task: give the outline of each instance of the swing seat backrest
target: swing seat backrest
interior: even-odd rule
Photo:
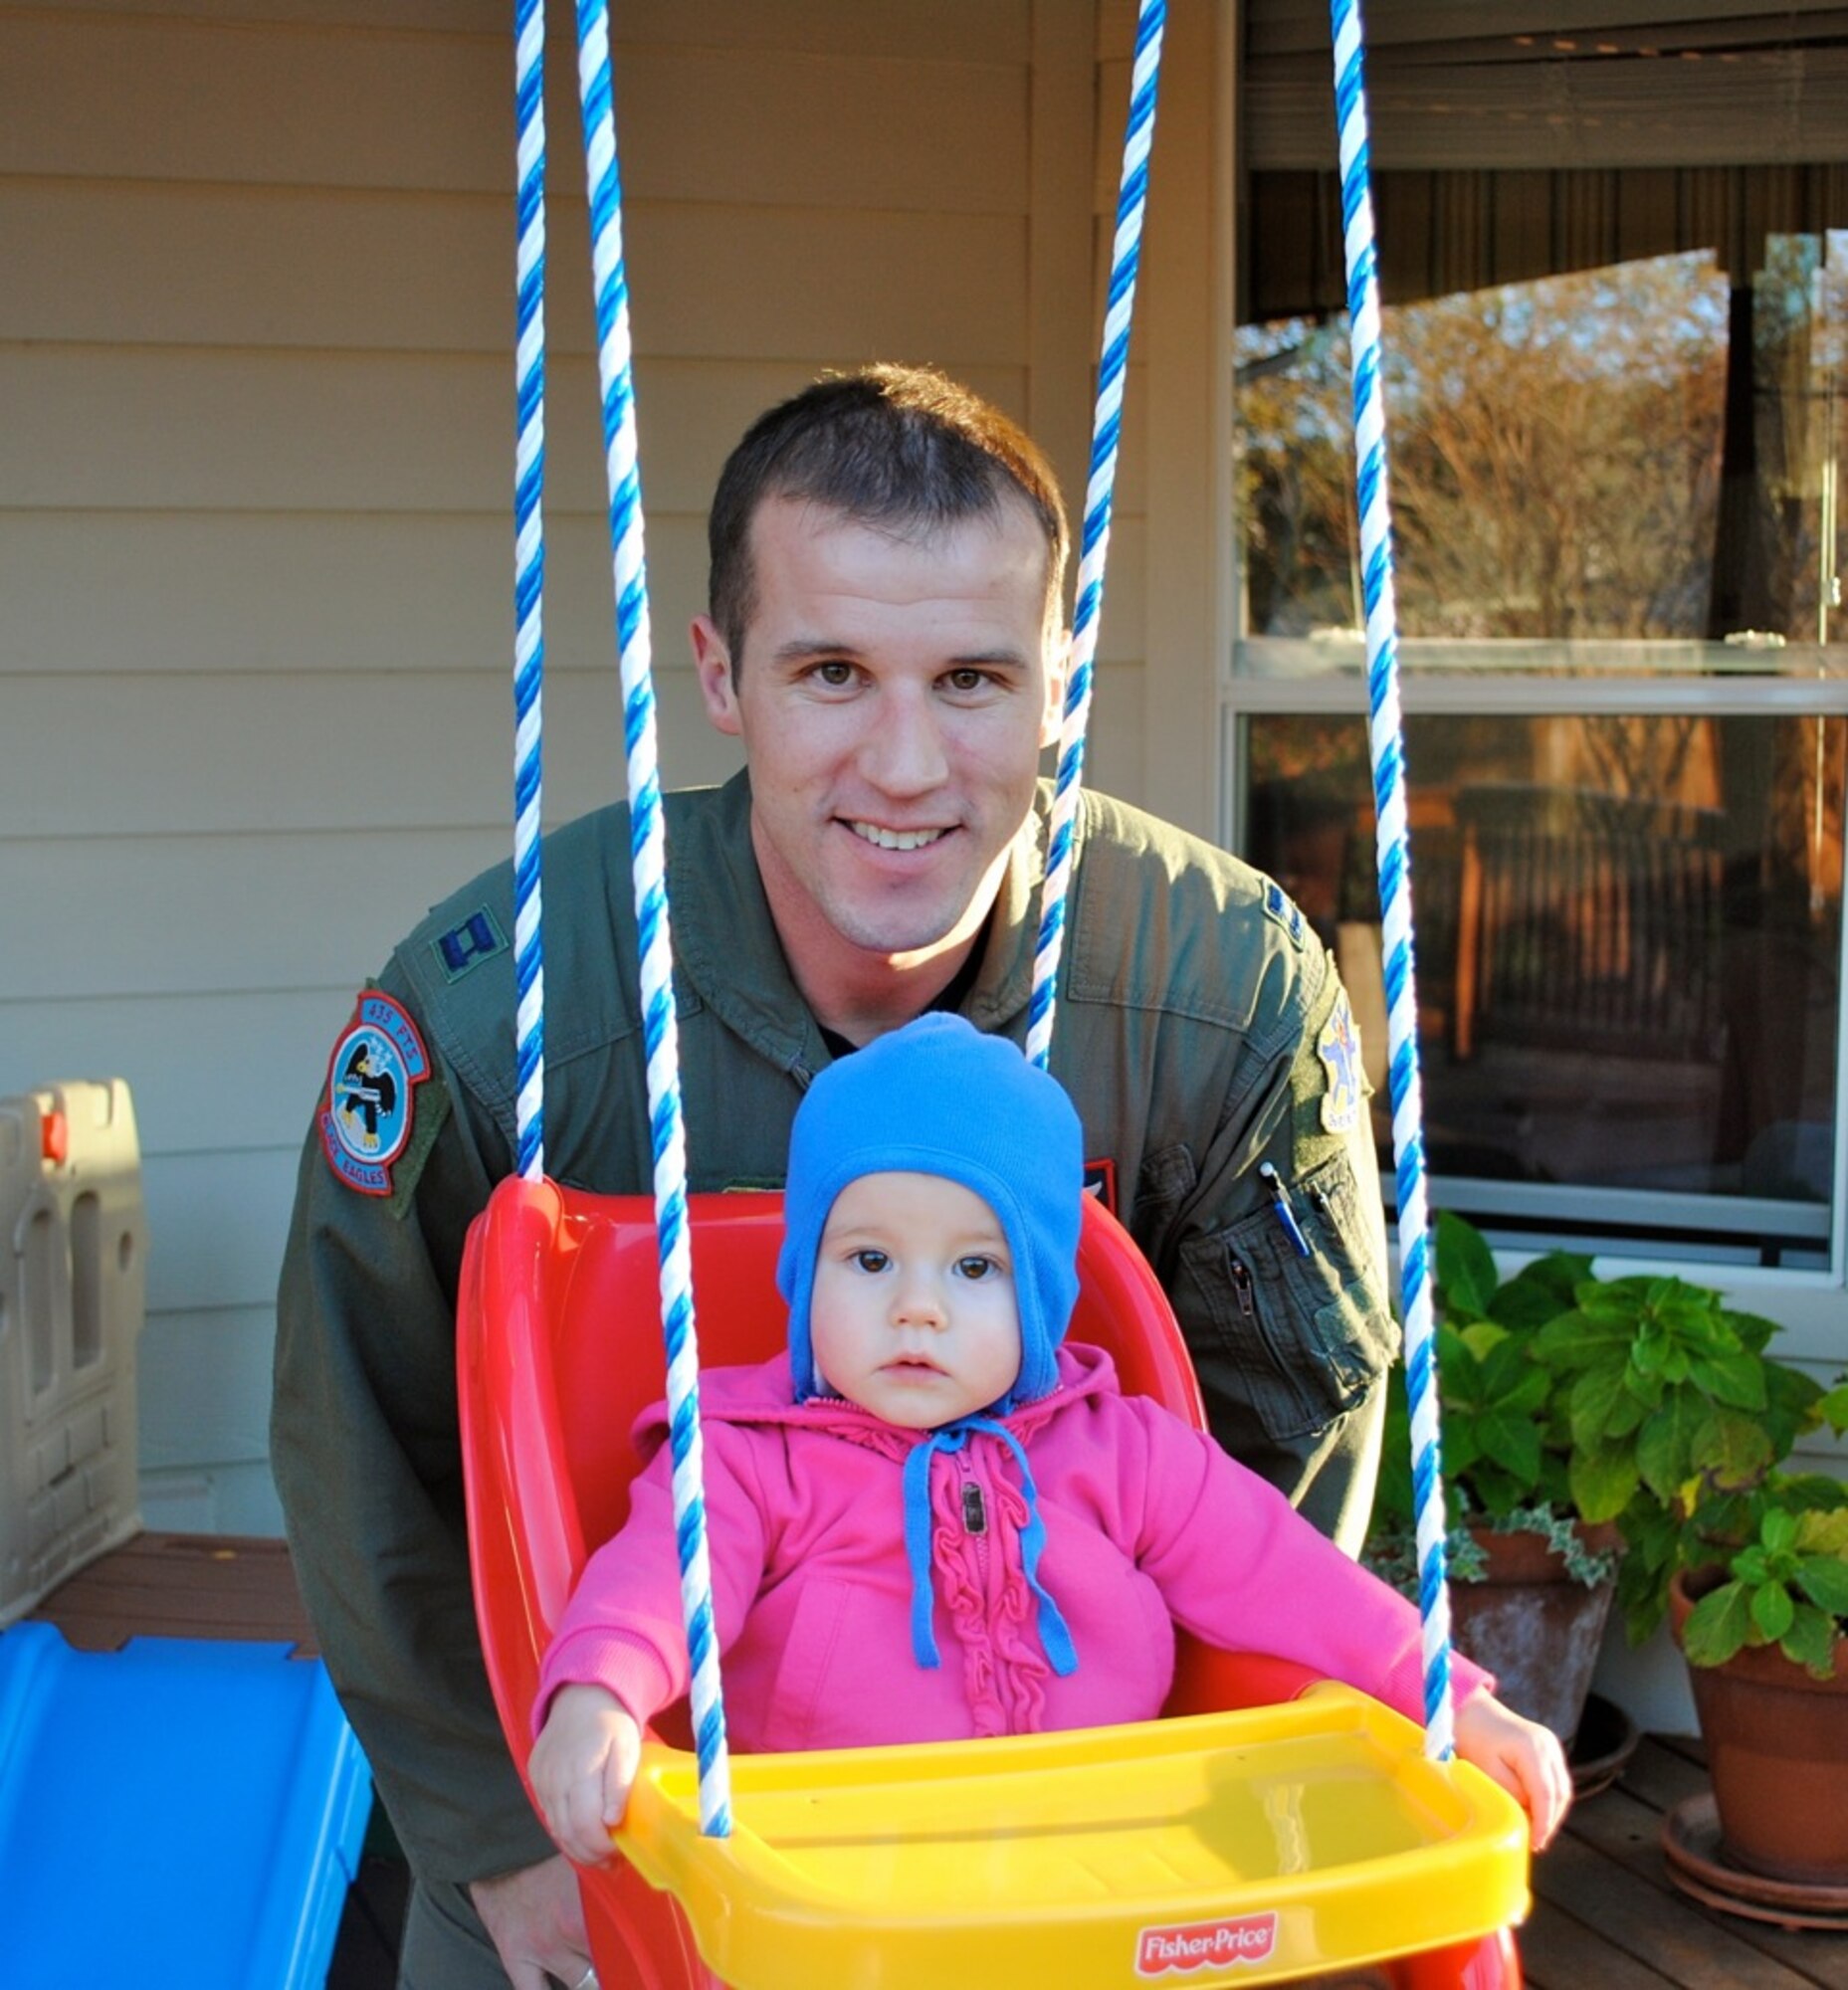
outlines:
[[[648,1197],[610,1197],[512,1177],[499,1185],[469,1238],[458,1306],[459,1383],[474,1580],[489,1675],[516,1760],[524,1762],[539,1662],[589,1550],[620,1526],[627,1513],[629,1483],[642,1464],[630,1436],[637,1414],[666,1393],[654,1209]],[[1109,1350],[1127,1391],[1150,1396],[1197,1429],[1206,1427],[1198,1385],[1166,1296],[1127,1232],[1100,1204],[1087,1202],[1080,1246],[1081,1294],[1069,1336]],[[690,1206],[697,1329],[702,1366],[766,1360],[783,1346],[785,1312],[773,1280],[783,1221],[781,1194],[735,1193],[693,1197]]]

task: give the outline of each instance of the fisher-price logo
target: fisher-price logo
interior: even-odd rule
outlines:
[[[1269,1958],[1275,1945],[1278,1917],[1273,1911],[1199,1923],[1142,1929],[1137,1937],[1136,1973],[1145,1978],[1260,1962]]]

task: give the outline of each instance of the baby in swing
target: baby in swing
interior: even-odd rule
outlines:
[[[1265,1483],[1162,1407],[1122,1393],[1108,1354],[1063,1340],[1076,1298],[1083,1170],[1081,1124],[1061,1086],[1013,1046],[949,1014],[928,1014],[826,1069],[794,1119],[777,1285],[788,1306],[788,1351],[761,1365],[708,1370],[701,1383],[710,1547],[729,1737],[741,1751],[794,1750],[981,1736],[1141,1720],[1157,1714],[1172,1683],[1176,1623],[1210,1644],[1296,1660],[1421,1717],[1420,1626],[1413,1606],[1338,1551]],[[642,1727],[688,1688],[664,1404],[637,1425],[648,1467],[634,1483],[630,1520],[589,1561],[542,1668],[529,1774],[553,1839],[574,1860],[602,1862],[637,1769]],[[1557,1738],[1495,1699],[1487,1674],[1454,1656],[1457,1752],[1511,1791],[1527,1809],[1536,1851],[1552,1840],[1571,1798]]]

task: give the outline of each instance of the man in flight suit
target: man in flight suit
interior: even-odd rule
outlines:
[[[665,809],[691,1189],[780,1184],[791,1115],[815,1071],[927,1008],[942,1006],[1024,1042],[1046,823],[1040,752],[1056,738],[1069,642],[1062,615],[1067,525],[1052,474],[1031,442],[996,411],[935,373],[880,367],[821,382],[759,419],[725,466],[711,514],[711,610],[692,625],[693,654],[711,722],[741,741],[747,770],[719,789],[669,796]],[[339,1041],[304,1159],[280,1294],[272,1453],[304,1594],[415,1877],[400,1979],[417,1990],[535,1989],[584,1981],[588,1950],[573,1880],[528,1807],[491,1705],[470,1595],[454,1370],[454,1308],[464,1236],[496,1181],[514,1170],[513,884],[504,866],[442,903],[393,953]],[[1138,811],[1091,794],[1083,802],[1051,1065],[1080,1107],[1094,1181],[1133,1232],[1177,1308],[1219,1440],[1350,1548],[1363,1532],[1377,1464],[1382,1375],[1393,1351],[1376,1169],[1350,1013],[1326,949],[1278,887],[1229,856]],[[571,823],[546,841],[546,1155],[555,1178],[606,1192],[646,1192],[652,1180],[624,807]],[[359,1041],[398,1100],[391,1140],[355,1152],[337,1084]]]

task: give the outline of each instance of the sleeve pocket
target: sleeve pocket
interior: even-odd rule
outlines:
[[[1270,1438],[1288,1442],[1319,1431],[1358,1403],[1393,1360],[1397,1337],[1370,1254],[1351,1167],[1340,1151],[1289,1187],[1291,1205],[1310,1254],[1299,1254],[1276,1208],[1270,1202],[1226,1228],[1187,1239],[1180,1249],[1181,1270],[1198,1302],[1188,1310],[1207,1321],[1255,1414]]]

